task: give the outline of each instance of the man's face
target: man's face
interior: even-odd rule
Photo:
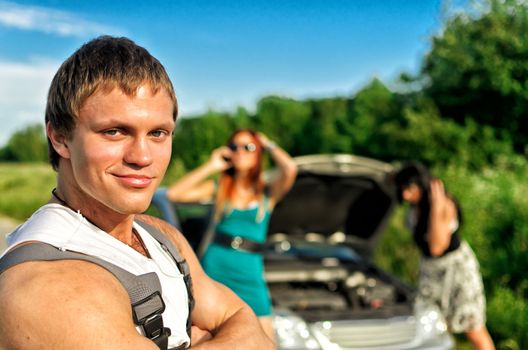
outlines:
[[[82,208],[110,210],[122,214],[131,214],[140,213],[147,209],[154,191],[160,184],[170,160],[172,141],[171,136],[175,126],[173,119],[173,103],[167,92],[162,89],[152,96],[150,87],[143,85],[134,97],[129,97],[117,88],[108,93],[97,92],[88,98],[81,108],[72,137],[67,141],[71,170],[67,182],[75,197],[76,204]]]

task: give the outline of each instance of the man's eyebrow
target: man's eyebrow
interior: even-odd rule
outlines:
[[[105,120],[93,121],[91,124],[97,128],[111,127],[126,128],[128,129],[140,127],[144,125],[142,122],[134,121],[129,122],[114,118],[103,119]],[[169,121],[161,121],[157,123],[152,123],[152,128],[175,128],[175,123],[172,119]]]

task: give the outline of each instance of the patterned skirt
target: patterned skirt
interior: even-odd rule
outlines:
[[[420,274],[417,301],[429,304],[437,304],[445,317],[450,331],[454,333],[462,333],[477,329],[485,325],[486,319],[486,304],[483,285],[478,262],[474,253],[466,242],[462,241],[459,248],[441,257],[435,258],[422,257],[420,263]]]

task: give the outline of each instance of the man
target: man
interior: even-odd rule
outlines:
[[[144,49],[127,39],[104,36],[88,42],[63,63],[52,81],[46,111],[46,124],[51,164],[57,172],[57,186],[49,203],[40,208],[29,220],[8,236],[8,252],[0,262],[0,340],[0,349],[181,349],[189,346],[193,349],[273,349],[273,343],[264,333],[251,309],[229,290],[206,277],[187,242],[180,233],[160,220],[139,214],[145,211],[169,164],[177,109],[176,99],[172,85],[162,65]],[[149,276],[149,283],[137,280],[136,275]],[[192,289],[185,272],[186,265],[190,270]],[[196,302],[192,315],[192,296]]]

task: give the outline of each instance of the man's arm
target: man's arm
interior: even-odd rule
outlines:
[[[193,284],[193,293],[196,303],[192,315],[193,325],[203,330],[209,331],[213,335],[212,339],[208,340],[196,345],[191,344],[191,348],[196,350],[203,349],[275,349],[274,343],[265,334],[256,316],[250,308],[228,288],[210,279],[205,273],[192,249],[183,235],[171,225],[157,218],[142,215],[137,218],[156,227],[172,239],[188,263],[190,268]]]
[[[130,349],[138,350],[159,349],[155,344],[137,332],[132,321],[130,303],[127,293],[118,280],[109,272],[94,264],[82,261],[63,260],[50,262],[26,262],[8,269],[0,277],[0,350],[69,349],[91,350]]]

